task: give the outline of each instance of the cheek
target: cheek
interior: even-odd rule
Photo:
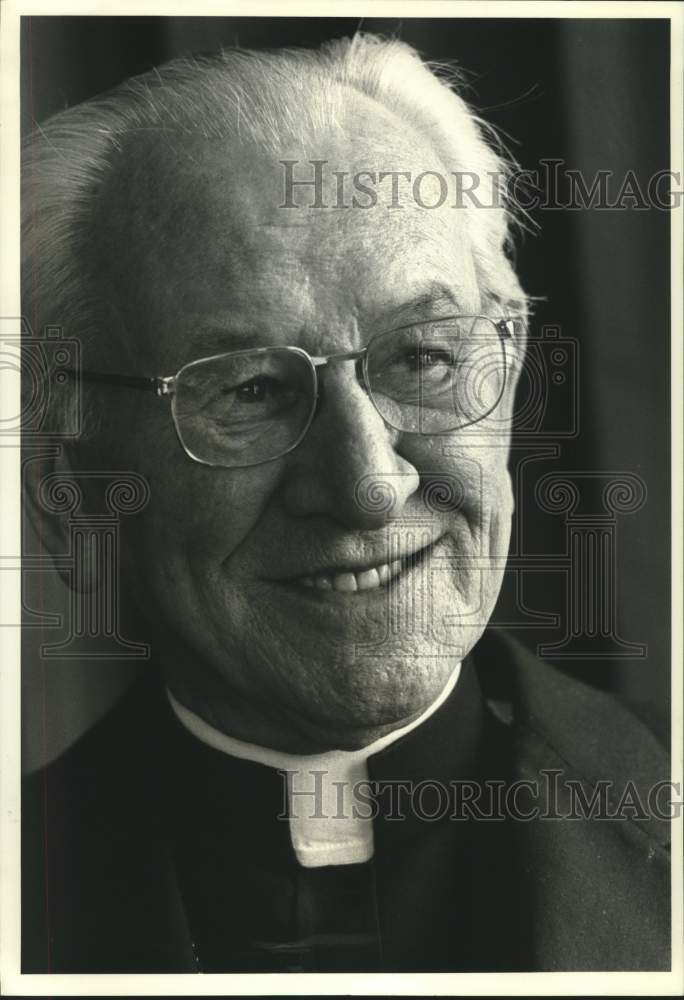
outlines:
[[[182,590],[201,589],[212,569],[229,559],[246,543],[256,528],[277,487],[280,477],[278,462],[252,469],[226,470],[193,464],[188,460],[173,464],[168,470],[151,470],[147,476],[151,494],[149,506],[136,520],[134,552],[137,566],[151,566],[150,583],[155,579],[155,573],[167,583],[172,582]]]
[[[423,504],[433,516],[443,518],[452,515],[455,523],[466,521],[471,531],[478,533],[486,532],[492,519],[509,519],[512,512],[512,496],[508,465],[509,444],[496,435],[483,442],[469,443],[468,438],[473,437],[462,432],[458,436],[407,439],[401,450],[401,455],[416,468],[421,478]]]

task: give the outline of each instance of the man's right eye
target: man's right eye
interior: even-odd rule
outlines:
[[[224,401],[228,399],[232,402],[237,402],[247,404],[284,402],[293,398],[297,395],[296,389],[279,379],[267,376],[257,376],[239,383],[227,383],[221,386],[218,395],[219,400]]]
[[[272,418],[285,414],[300,401],[301,395],[296,388],[282,380],[268,376],[256,376],[239,383],[225,382],[208,396],[203,408],[206,415],[219,420],[241,420],[241,410],[247,420],[246,410],[250,411],[249,418]]]

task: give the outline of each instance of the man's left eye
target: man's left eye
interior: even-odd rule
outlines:
[[[271,380],[261,377],[257,377],[236,387],[235,389],[227,388],[223,390],[225,394],[233,392],[240,401],[247,402],[263,402],[270,396],[277,395],[279,386]]]
[[[425,349],[420,352],[418,359],[422,367],[434,367],[438,365],[450,365],[453,363],[452,352],[442,349]]]
[[[404,362],[412,369],[419,367],[422,369],[428,369],[443,366],[455,367],[455,360],[451,351],[447,349],[433,348],[414,348],[406,351],[403,356]]]

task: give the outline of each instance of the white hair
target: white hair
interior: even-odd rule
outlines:
[[[522,218],[508,198],[508,179],[514,167],[492,129],[479,119],[461,97],[462,79],[454,68],[424,62],[415,50],[399,40],[358,33],[352,38],[327,42],[318,49],[284,49],[265,51],[226,49],[211,55],[179,57],[159,68],[129,80],[111,92],[61,112],[34,130],[25,143],[22,173],[22,310],[37,332],[46,324],[63,326],[66,335],[80,338],[86,359],[89,350],[101,360],[107,351],[106,334],[93,332],[104,322],[94,274],[89,273],[94,203],[99,189],[120,157],[126,137],[141,129],[164,129],[255,143],[277,153],[286,139],[307,141],[337,121],[352,90],[368,96],[426,138],[449,173],[476,175],[479,180],[478,195],[486,210],[463,203],[482,298],[500,305],[501,310],[525,314],[527,302],[512,265],[511,230]]]

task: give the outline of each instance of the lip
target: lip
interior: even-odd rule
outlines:
[[[372,561],[337,563],[324,566],[317,566],[315,570],[305,570],[295,575],[272,581],[308,596],[319,599],[357,599],[380,593],[386,593],[388,584],[395,584],[408,572],[418,567],[430,554],[441,540],[441,536],[418,549],[408,550],[402,554],[394,553],[385,557],[381,556]],[[334,576],[344,574],[361,574],[385,565],[390,565],[396,562],[401,563],[400,569],[380,586],[370,591],[363,590],[346,592],[335,590],[321,590],[305,586],[301,581],[307,577]]]

